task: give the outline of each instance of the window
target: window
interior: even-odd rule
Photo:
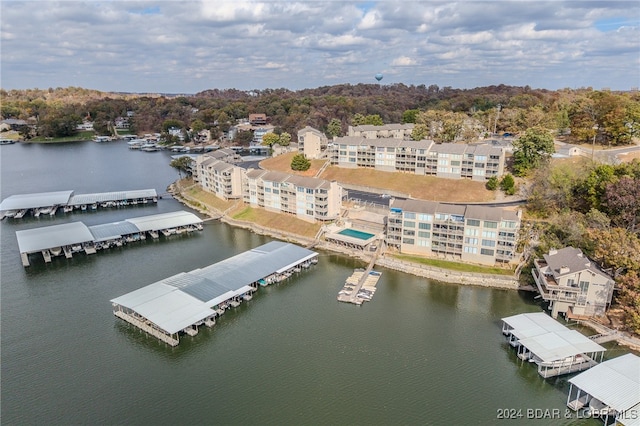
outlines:
[[[421,247],[429,247],[430,243],[428,240],[420,240],[419,238],[417,245]]]
[[[478,229],[468,228],[466,228],[465,231],[465,235],[470,236],[478,236],[479,232]]]
[[[452,214],[451,217],[450,215],[452,221],[463,223],[464,221],[464,216]]]
[[[458,161],[452,160],[451,162],[451,166],[460,166],[460,161]]]
[[[496,243],[494,240],[490,240],[484,239],[482,241],[482,246],[489,247],[495,247]]]
[[[415,236],[415,232],[414,230],[406,229],[404,230],[403,231],[403,235],[410,236]]]
[[[473,254],[477,254],[477,247],[473,247],[465,246],[464,248],[464,252],[467,253]]]
[[[414,245],[414,239],[412,238],[403,238],[403,243],[406,244]]]
[[[404,227],[413,228],[415,228],[415,222],[411,221],[404,221]]]
[[[306,210],[306,215],[311,216],[313,216],[313,210]]]
[[[406,219],[412,219],[412,220],[416,218],[416,214],[411,212],[405,212],[404,217]]]
[[[489,221],[484,221],[484,227],[487,228],[497,228],[497,222]]]
[[[496,237],[496,232],[494,231],[490,231],[484,230],[482,233],[482,237],[487,238],[491,238],[495,239]]]
[[[480,226],[480,221],[478,220],[471,219],[467,219],[466,224],[469,226],[476,226],[474,227]]]
[[[586,293],[588,289],[589,285],[589,282],[587,281],[580,281],[579,286],[580,288],[582,293]]]
[[[419,223],[418,226],[419,229],[428,230],[432,229],[431,228],[431,224],[427,223]]]
[[[516,227],[516,223],[512,221],[501,221],[501,227],[504,228],[514,228]]]
[[[476,245],[478,244],[478,239],[476,238],[465,237],[465,244]]]
[[[483,249],[485,248],[481,249],[481,254],[484,255],[493,256],[494,254],[494,250],[492,249]]]
[[[418,236],[421,238],[430,238],[430,232],[422,231],[418,231]]]
[[[433,216],[429,214],[418,214],[418,220],[422,221],[426,221],[430,222],[433,220]]]
[[[435,219],[438,220],[447,220],[449,216],[447,215],[449,214],[442,214],[436,213],[435,215]]]

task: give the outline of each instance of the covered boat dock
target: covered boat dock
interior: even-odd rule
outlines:
[[[583,409],[588,411],[589,417],[600,417],[606,425],[613,423],[625,425],[640,425],[640,366],[640,357],[633,354],[628,354],[606,361],[585,372],[579,374],[569,380],[570,386],[566,406],[575,411]]]
[[[3,200],[0,204],[0,220],[6,217],[21,218],[30,211],[36,218],[42,214],[55,215],[60,207],[66,212],[76,210],[95,210],[99,208],[116,207],[152,203],[157,203],[158,197],[156,189],[135,190],[84,194],[75,194],[72,190],[51,192],[13,195]]]
[[[538,373],[545,378],[586,370],[598,364],[598,355],[601,361],[606,349],[591,339],[576,331],[568,328],[544,313],[527,313],[504,318],[502,330],[507,337],[509,344],[517,349],[517,354],[520,359],[534,363],[538,366]]]
[[[41,253],[46,263],[51,262],[52,257],[63,255],[67,258],[71,258],[74,253],[83,252],[87,254],[94,254],[98,250],[123,245],[127,243],[146,239],[147,234],[154,238],[158,238],[160,233],[167,235],[202,230],[202,220],[192,213],[184,211],[173,212],[128,219],[123,221],[91,226],[86,226],[82,221],[25,230],[16,231],[16,235],[23,266],[30,266],[29,255],[35,253]]]
[[[317,262],[317,253],[293,244],[274,241],[203,268],[175,275],[111,300],[114,315],[172,346],[178,345],[181,334],[197,335],[200,325],[214,326],[216,317],[223,314],[227,308],[238,306],[243,300],[249,300],[252,293],[267,282],[276,282]]]

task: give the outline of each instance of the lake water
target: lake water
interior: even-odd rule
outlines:
[[[59,257],[48,265],[35,255],[29,268],[22,267],[14,232],[19,230],[79,220],[92,225],[185,208],[167,195],[155,205],[5,221],[1,222],[2,424],[274,424],[484,424],[496,422],[500,409],[522,410],[519,418],[505,423],[576,424],[576,418],[564,419],[568,378],[543,380],[532,365],[520,362],[501,334],[500,317],[540,310],[527,293],[442,284],[384,269],[374,300],[360,307],[337,302],[336,295],[354,268],[364,266],[360,261],[321,251],[319,264],[283,284],[260,289],[252,300],[225,314],[211,330],[203,327],[197,337],[184,336],[174,349],[113,317],[109,300],[174,274],[205,266],[269,241],[266,237],[210,221],[199,234],[139,243],[89,256],[80,254],[69,260]],[[2,199],[12,194],[65,190],[81,193],[154,188],[161,194],[179,176],[169,165],[170,154],[129,151],[124,142],[104,143],[83,142],[58,145],[13,145],[0,147]],[[532,419],[546,410],[558,410],[563,418],[555,420]],[[612,344],[610,356],[625,352]],[[592,419],[577,423],[599,424]]]

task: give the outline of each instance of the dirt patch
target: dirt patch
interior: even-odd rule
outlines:
[[[264,209],[250,207],[246,205],[230,214],[233,220],[244,221],[251,222],[266,228],[273,229],[283,232],[311,238],[315,237],[322,225],[319,223],[311,223],[288,215],[268,211]]]
[[[617,155],[617,158],[622,162],[630,162],[634,160],[635,159],[640,159],[640,151],[633,151],[635,152],[630,152]]]

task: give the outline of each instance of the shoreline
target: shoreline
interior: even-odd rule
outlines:
[[[252,222],[236,220],[227,216],[226,211],[221,211],[209,205],[203,209],[201,200],[190,202],[190,197],[186,197],[176,181],[167,187],[167,192],[173,196],[177,201],[192,209],[208,217],[206,220],[218,220],[232,226],[248,230],[260,235],[265,235],[285,241],[336,253],[358,259],[366,263],[371,262],[372,256],[365,253],[284,231],[263,227]],[[528,286],[521,286],[516,276],[504,276],[455,271],[407,262],[382,256],[376,259],[375,265],[413,275],[430,279],[448,284],[481,287],[511,291],[532,291]],[[617,331],[616,343],[636,352],[640,352],[640,339],[624,331]],[[591,319],[576,321],[598,333],[614,331]]]

